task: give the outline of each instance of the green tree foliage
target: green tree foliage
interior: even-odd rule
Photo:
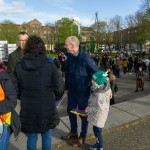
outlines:
[[[141,47],[142,50],[142,44],[146,43],[147,40],[150,40],[150,8],[148,9],[147,9],[143,16],[142,20],[139,25],[138,27],[137,34],[138,43]]]
[[[95,34],[95,35],[97,43],[99,43],[101,45],[107,45],[109,48],[110,51],[110,47],[113,41],[113,35],[114,27],[112,22],[111,21],[109,22],[104,21],[100,21],[95,23],[92,25],[93,30],[94,28]]]
[[[0,35],[0,40],[7,40],[9,44],[10,43],[16,43],[17,39],[17,37],[19,30],[19,26],[18,25],[14,23],[9,20],[6,20],[2,22],[0,26],[1,36]]]
[[[56,22],[56,29],[55,38],[56,46],[60,48],[62,48],[64,44],[67,37],[70,36],[75,36],[79,37],[78,32],[78,27],[75,23],[74,20],[67,18],[63,18],[59,20]]]
[[[47,45],[47,49],[50,50],[54,49],[53,48],[54,40],[54,32],[55,28],[53,24],[49,23],[46,23],[46,25],[44,27],[43,39],[46,45]]]
[[[107,24],[105,21],[100,21],[96,22],[93,24],[91,26],[94,31],[95,39],[95,43],[97,46],[97,50],[99,46],[99,45],[103,45],[105,42],[104,38],[103,37],[103,36],[106,32],[105,28]]]

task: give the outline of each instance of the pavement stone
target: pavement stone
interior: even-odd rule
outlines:
[[[116,104],[110,107],[109,115],[105,125],[104,132],[103,131],[104,139],[105,150],[150,150],[150,129],[150,115],[150,101],[150,97],[149,93],[150,89],[150,81],[148,81],[146,77],[145,82],[145,91],[140,92],[136,93],[134,92],[135,88],[135,75],[130,75],[128,74],[123,76],[119,79],[116,80],[119,86],[119,90],[115,96],[116,100]],[[93,135],[92,125],[89,125],[88,133],[88,137],[86,143],[83,147],[77,148],[73,148],[71,145],[73,141],[69,141],[65,142],[60,139],[60,137],[68,133],[69,129],[65,126],[71,126],[70,125],[68,117],[66,114],[66,101],[65,99],[59,109],[61,118],[61,122],[53,131],[52,138],[53,150],[61,149],[64,150],[74,150],[74,149],[78,150],[82,149],[84,150],[88,150],[89,145],[95,143],[95,138]],[[26,150],[26,135],[21,132],[19,135],[17,142],[12,135],[10,141],[8,150]],[[41,138],[39,134],[37,146],[39,148],[36,150],[41,150]],[[18,113],[20,109],[19,105],[20,105],[18,100],[18,104],[16,109]],[[79,133],[80,131],[80,125],[81,123],[79,117],[78,119]],[[63,123],[64,121],[66,125]]]
[[[150,107],[150,95],[143,97],[133,100],[127,102],[119,103],[110,107],[108,118],[105,125],[103,134],[104,136],[104,143],[106,150],[140,150],[138,149],[145,150],[150,150],[150,112],[149,105]],[[93,135],[93,131],[92,126],[93,125],[89,124],[88,132],[88,136],[86,142],[86,144],[82,147],[78,148],[74,148],[71,146],[73,141],[72,140],[66,141],[62,141],[60,137],[68,133],[69,131],[68,127],[65,126],[69,126],[69,120],[68,116],[65,117],[61,117],[61,121],[57,127],[53,130],[52,135],[53,150],[61,149],[64,150],[76,149],[78,150],[82,149],[84,150],[88,150],[89,145],[95,143],[96,139]],[[21,132],[19,135],[17,142],[11,135],[10,144],[8,150],[26,150],[26,141],[27,139],[25,135]],[[41,139],[40,134],[38,137],[37,150],[41,150]],[[78,130],[80,133],[81,122],[80,118],[78,116],[78,124],[79,128]]]
[[[113,127],[108,129],[104,129],[103,131],[104,145],[105,150],[150,150],[150,115],[147,116],[142,118],[140,118],[135,120],[128,123],[124,123],[124,124]],[[89,134],[87,138],[86,143],[84,146],[75,148],[71,146],[74,141],[72,140],[65,141],[58,143],[55,145],[53,145],[53,150],[87,150],[89,149],[89,145],[95,143],[96,141],[96,139],[93,134]]]

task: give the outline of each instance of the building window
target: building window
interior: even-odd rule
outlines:
[[[36,25],[32,25],[33,29],[35,26]]]
[[[82,38],[82,42],[86,42],[86,37],[84,35]]]
[[[38,29],[40,29],[40,25],[37,24],[36,27]]]
[[[94,33],[90,33],[90,36],[94,36]]]
[[[83,32],[82,31],[82,36],[86,36],[87,35]]]

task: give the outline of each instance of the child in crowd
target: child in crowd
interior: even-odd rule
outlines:
[[[138,88],[141,88],[141,91],[145,90],[144,89],[144,73],[141,66],[140,68],[139,66],[139,71],[137,71],[136,76],[137,77],[136,80],[136,88],[135,92],[138,92]]]
[[[107,118],[109,110],[110,100],[112,97],[112,91],[111,91],[109,82],[107,79],[107,73],[101,71],[97,71],[92,77],[92,84],[91,88],[93,92],[92,95],[91,99],[91,103],[89,105],[86,109],[86,111],[88,114],[88,120],[93,126],[93,131],[97,140],[96,144],[91,145],[89,148],[93,150],[103,150],[103,143],[102,132],[102,128],[103,128]]]
[[[112,91],[112,98],[110,100],[110,105],[111,105],[115,104],[115,100],[114,95],[116,91],[115,90],[115,86],[117,86],[116,82],[116,78],[114,74],[111,74],[107,77],[109,77],[110,87]]]

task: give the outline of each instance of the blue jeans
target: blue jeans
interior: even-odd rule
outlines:
[[[7,148],[10,137],[11,133],[9,132],[8,128],[11,128],[8,126],[3,126],[3,130],[2,137],[0,139],[0,150],[6,150]]]
[[[89,96],[83,95],[76,95],[69,92],[68,93],[68,101],[67,110],[69,117],[69,118],[71,125],[71,133],[77,133],[77,127],[78,129],[77,120],[77,115],[70,113],[70,109],[71,111],[72,109],[77,107],[82,110],[83,110],[87,107],[88,103],[88,100]],[[87,134],[88,126],[88,124],[87,117],[80,117],[81,119],[81,129],[80,138],[85,138]]]
[[[50,128],[49,130],[45,131],[47,132],[41,133],[42,141],[42,150],[51,150],[52,149],[51,142],[52,141],[51,138],[51,134],[52,130]],[[38,137],[38,133],[27,133],[27,150],[37,150],[37,143]]]
[[[94,126],[93,127],[94,134],[97,139],[98,148],[103,148],[103,143],[102,132],[102,128],[101,128]]]

